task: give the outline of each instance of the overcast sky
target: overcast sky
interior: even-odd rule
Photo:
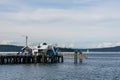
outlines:
[[[0,0],[0,44],[11,44],[24,45],[25,39],[26,38],[22,35],[28,35],[29,37],[29,43],[30,45],[34,45],[42,42],[46,42],[54,44],[58,44],[59,46],[68,47],[86,48],[99,47],[119,46],[120,44],[120,0]]]

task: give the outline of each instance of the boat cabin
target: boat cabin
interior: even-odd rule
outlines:
[[[46,44],[48,43],[43,43],[39,45],[38,44],[37,48],[33,49],[33,54],[34,56],[36,52],[38,56],[39,55],[44,54],[52,56],[53,55],[58,55],[57,50],[54,46],[50,45]]]
[[[27,47],[23,47],[22,50],[22,54],[27,55],[29,54],[30,56],[32,53],[32,49],[30,47],[26,46]]]

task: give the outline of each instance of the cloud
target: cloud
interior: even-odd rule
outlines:
[[[57,45],[59,46],[57,47],[60,47],[65,48],[66,46],[66,44],[62,43]]]
[[[21,22],[28,22],[32,23],[29,21],[44,22],[58,21],[62,20],[60,21],[68,21],[70,20],[76,22],[89,22],[94,21],[92,22],[101,21],[116,20],[120,20],[120,12],[118,8],[114,7],[113,7],[115,2],[111,5],[112,4],[107,4],[107,3],[102,5],[103,6],[99,5],[89,6],[84,5],[87,3],[83,3],[84,6],[87,6],[85,7],[81,7],[80,4],[77,8],[73,6],[75,8],[70,8],[70,7],[66,9],[64,9],[64,7],[59,8],[51,7],[53,8],[49,7],[51,8],[42,7],[40,6],[36,8],[35,6],[35,2],[43,2],[48,3],[46,2],[51,2],[51,1],[47,0],[43,1],[42,0],[32,1],[34,5],[32,6],[30,5],[30,1],[26,2],[25,0],[25,2],[22,0],[23,1],[19,1],[13,0],[11,1],[7,0],[5,0],[0,1],[0,2],[4,4],[6,3],[7,5],[7,3],[12,4],[7,7],[13,6],[9,11],[13,9],[13,7],[17,7],[16,12],[0,12],[1,21],[8,21],[12,22],[10,21]],[[69,0],[71,1],[67,1],[68,3],[67,7],[68,6],[72,4],[69,3],[75,2],[73,1],[78,2],[86,2],[99,1],[101,0]],[[62,0],[64,1],[59,0],[59,2],[66,2],[66,1]],[[57,2],[56,0],[52,0],[52,3],[53,2]],[[61,5],[56,5],[56,7],[59,6]],[[101,4],[102,4],[103,1],[101,1]],[[50,4],[46,5],[49,6],[50,6]],[[13,2],[15,1],[15,3]],[[98,4],[97,2],[96,4]]]
[[[84,4],[83,3],[95,2],[100,0],[74,0],[74,3],[78,4],[82,4],[80,3]]]
[[[77,22],[75,21],[81,22],[79,21],[86,22],[97,21],[112,20],[118,20],[120,19],[120,15],[119,14],[120,12],[117,13],[110,11],[106,10],[108,11],[106,12],[102,9],[101,11],[101,8],[97,10],[96,9],[92,9],[92,10],[90,13],[89,10],[85,10],[87,11],[83,10],[80,11],[76,9],[73,10],[73,9],[64,10],[66,9],[44,9],[46,8],[42,9],[43,8],[29,11],[23,11],[8,13],[10,12],[4,13],[5,12],[1,13],[0,14],[1,19],[6,21],[9,20],[17,22],[22,22],[20,21],[25,22],[23,21],[27,22],[31,21],[46,22],[55,20],[58,21],[56,20],[60,21],[59,20],[63,21],[67,21],[71,20]],[[108,13],[110,14],[107,14]]]
[[[15,35],[16,33],[20,35],[27,35],[36,36],[38,40],[44,39],[49,40],[60,40],[64,42],[64,40],[69,41],[69,44],[73,41],[71,41],[73,39],[78,42],[81,41],[81,45],[85,46],[84,45],[88,44],[90,43],[85,43],[83,44],[82,41],[86,41],[97,42],[105,40],[106,41],[109,37],[110,41],[114,41],[119,40],[118,38],[120,35],[119,29],[120,31],[119,25],[120,27],[120,18],[119,1],[115,1],[111,0],[110,1],[106,0],[58,0],[60,1],[54,0],[33,0],[27,1],[23,0],[17,1],[19,0],[1,0],[0,3],[1,7],[0,8],[0,25],[1,27],[0,32],[4,34],[1,34],[0,35],[7,34],[7,36],[11,37],[11,35]],[[104,45],[112,45],[109,43],[110,44],[103,43],[105,44],[99,45],[100,47]],[[74,45],[71,44],[71,45],[67,45],[72,47]],[[9,11],[4,11],[4,9],[8,10]],[[34,36],[33,41],[36,39]],[[8,40],[8,37],[4,38]],[[51,5],[56,4],[53,6]]]
[[[9,0],[0,0],[0,4],[4,4],[4,5],[9,3]]]
[[[98,48],[111,47],[120,46],[120,42],[104,42],[99,44],[98,43],[97,48]]]
[[[0,17],[1,17],[0,21],[1,29],[0,31],[3,32],[10,33],[14,32],[15,35],[15,33],[26,34],[24,35],[28,34],[34,36],[36,36],[42,38],[48,38],[46,39],[52,38],[57,39],[55,38],[61,39],[61,38],[65,40],[66,39],[77,39],[77,38],[81,39],[81,38],[85,39],[94,38],[94,39],[98,38],[100,39],[109,37],[120,36],[118,35],[119,31],[119,26],[120,25],[115,23],[117,22],[119,23],[119,20],[115,21],[110,21],[111,17],[113,19],[120,19],[120,15],[118,13],[114,13],[110,11],[107,12],[109,13],[108,15],[105,11],[106,9],[104,8],[105,10],[101,9],[101,8],[97,10],[97,8],[91,8],[93,9],[87,10],[89,9],[84,10],[74,9],[54,9],[38,8],[40,9],[22,11],[16,12],[14,12],[0,13]],[[117,25],[115,27],[114,29],[113,25]],[[107,20],[109,21],[104,21]],[[9,29],[12,28],[11,30]],[[89,11],[91,10],[91,12]],[[117,27],[118,25],[118,29]],[[109,27],[109,31],[108,29]],[[116,15],[117,14],[119,15]]]
[[[66,47],[67,48],[74,48],[75,47],[74,43],[67,42],[65,43],[58,43],[58,45],[56,46],[64,48]]]
[[[13,43],[11,42],[15,42],[11,40],[2,40],[1,42],[0,40],[0,44],[3,45],[7,45]]]
[[[74,43],[71,43],[67,46],[70,48],[74,48],[75,47]]]

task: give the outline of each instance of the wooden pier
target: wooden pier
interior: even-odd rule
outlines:
[[[34,63],[60,63],[61,62],[62,64],[63,60],[63,56],[61,55],[54,55],[52,56],[46,55],[42,54],[44,55],[0,55],[0,64],[21,64]]]

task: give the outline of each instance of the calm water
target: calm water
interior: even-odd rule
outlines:
[[[97,54],[93,53],[95,54],[90,54],[88,55],[88,59],[84,59],[82,64],[74,64],[72,58],[65,58],[64,63],[52,64],[28,64],[10,65],[0,65],[0,80],[120,80],[120,53],[115,53],[115,55],[112,54],[114,53],[101,54],[103,53]]]

